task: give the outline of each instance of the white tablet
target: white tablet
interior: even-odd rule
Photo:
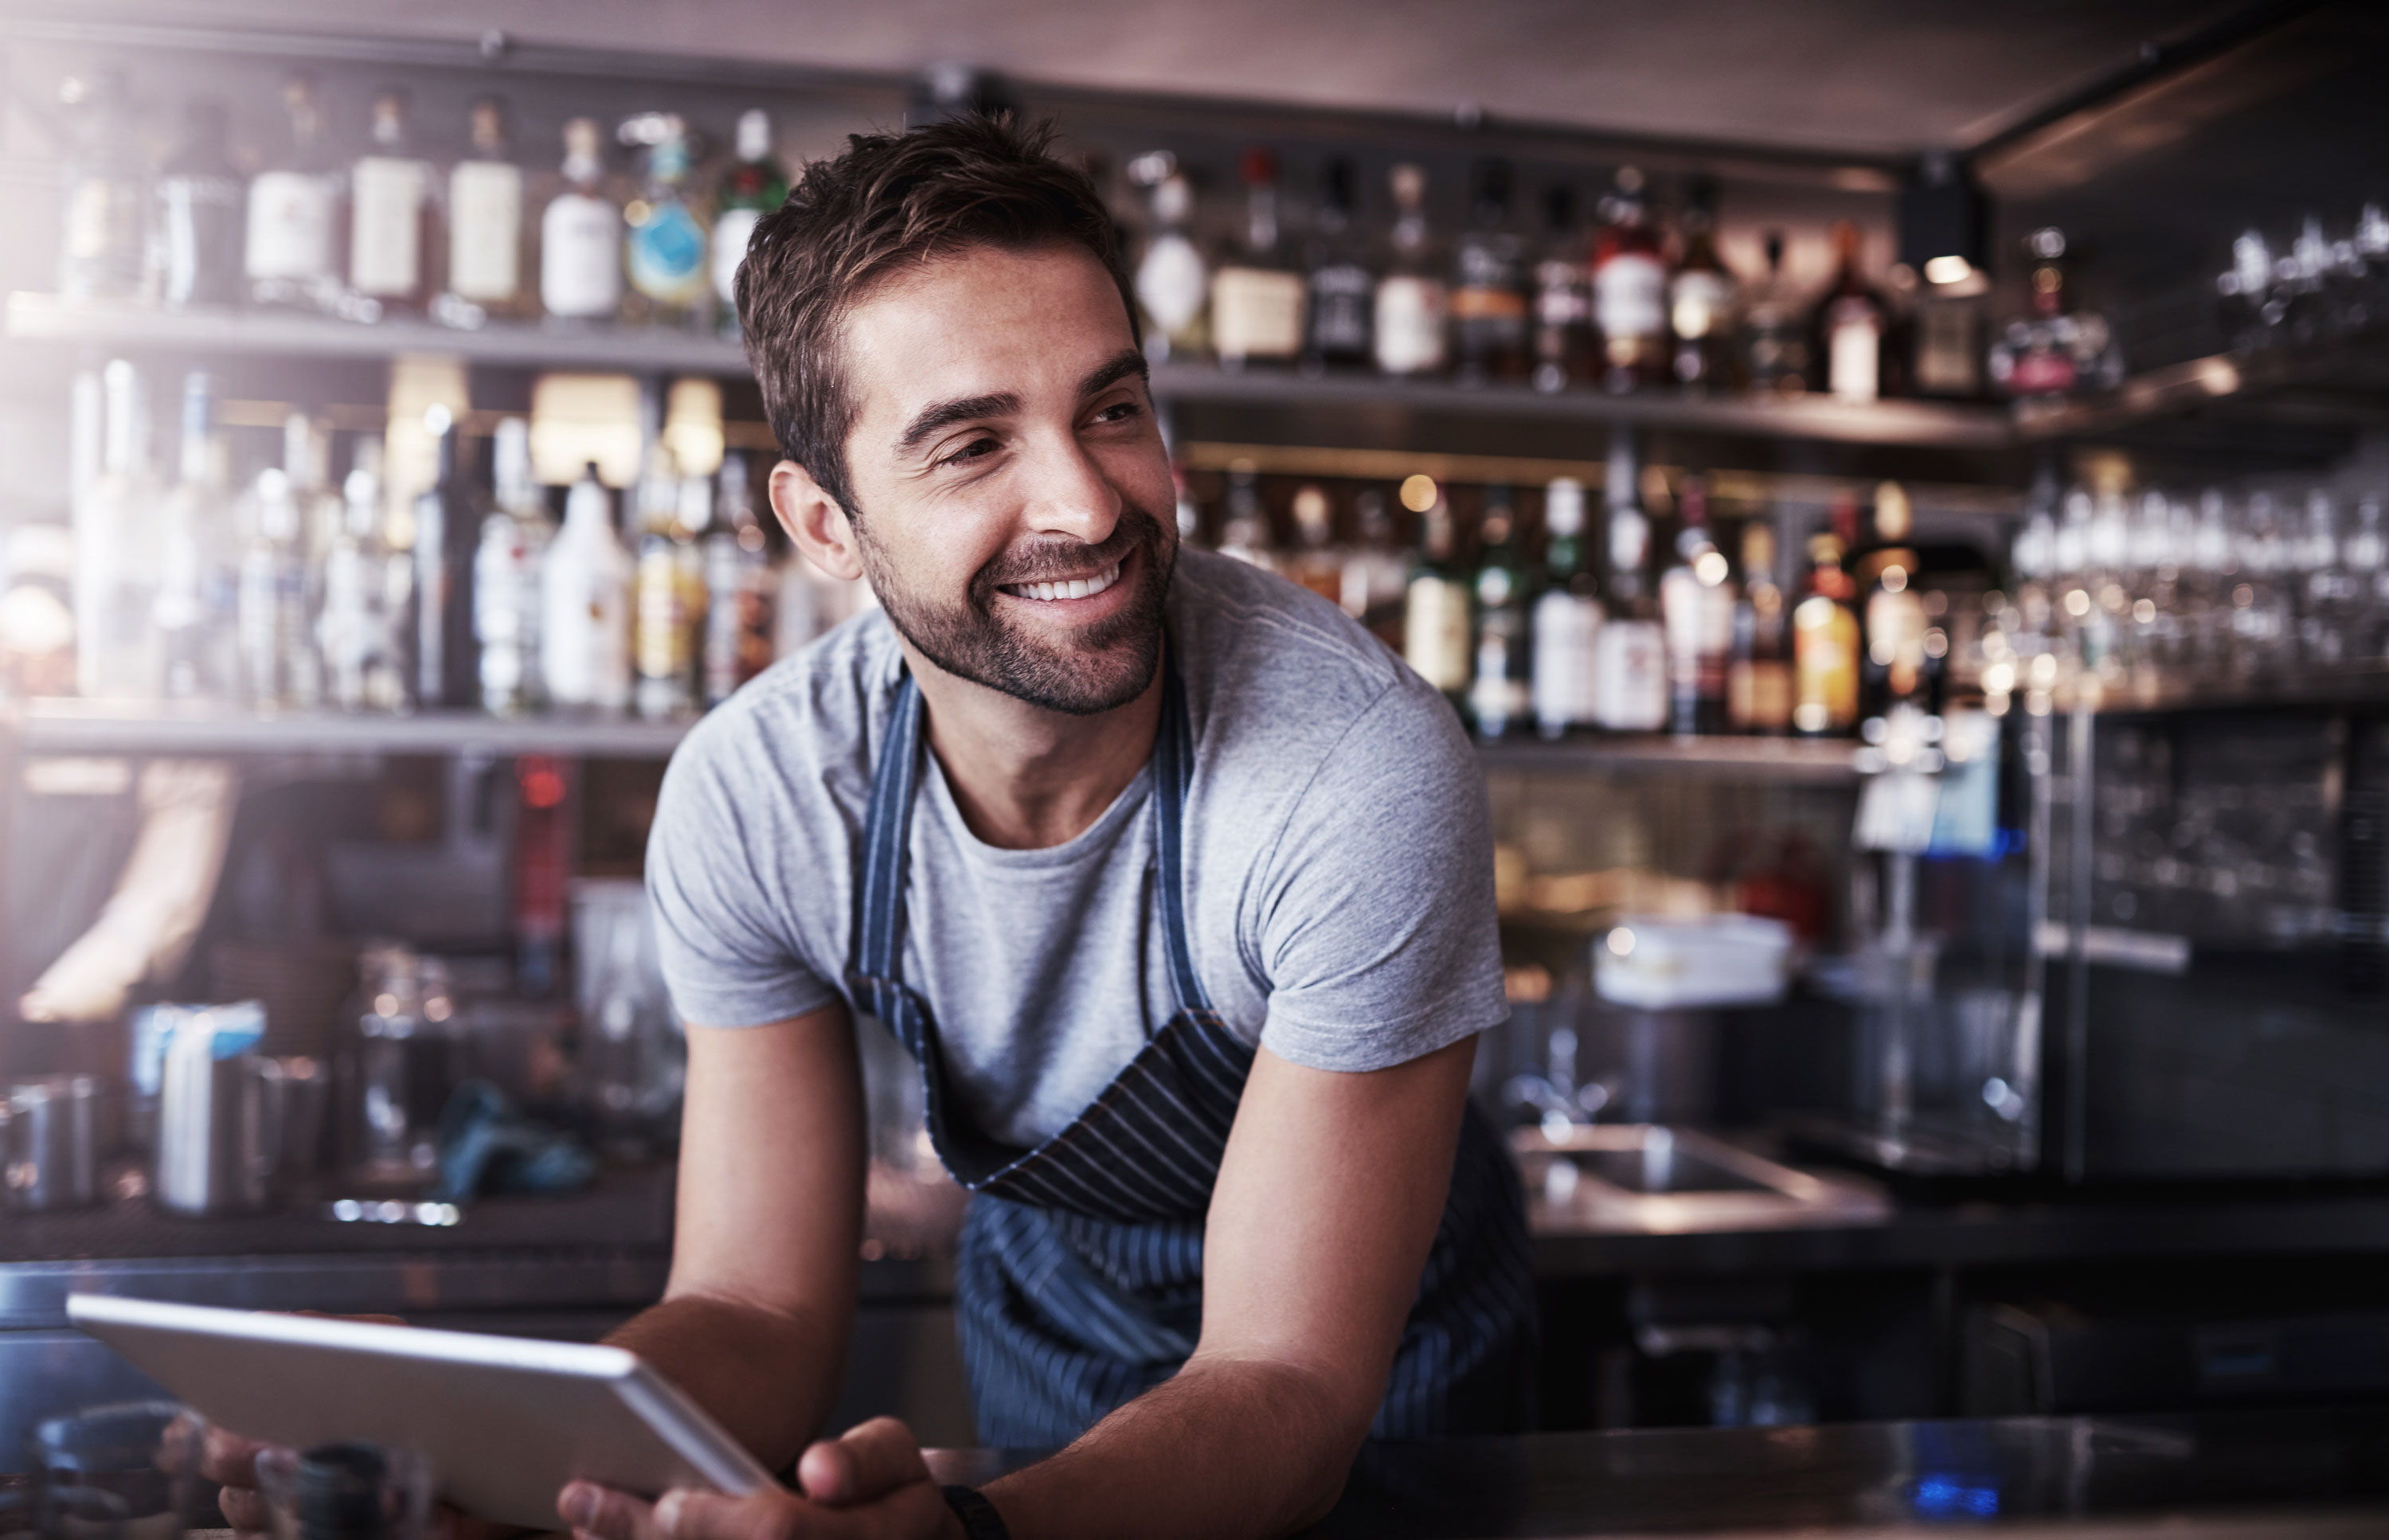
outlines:
[[[554,1502],[565,1483],[580,1477],[647,1496],[682,1485],[739,1495],[773,1485],[772,1475],[696,1406],[632,1353],[616,1348],[77,1293],[67,1301],[70,1322],[107,1343],[216,1425],[261,1442],[302,1449],[335,1440],[364,1439],[427,1456],[443,1499],[491,1521],[552,1531],[560,1527]]]

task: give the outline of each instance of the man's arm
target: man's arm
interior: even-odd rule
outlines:
[[[1298,1066],[1262,1049],[1246,1082],[1207,1223],[1202,1333],[1197,1349],[1179,1375],[1116,1411],[1065,1451],[987,1488],[1017,1540],[1119,1534],[1214,1537],[1278,1534],[1320,1518],[1333,1504],[1378,1407],[1447,1196],[1475,1047],[1472,1037],[1397,1067],[1339,1074]]]
[[[789,1020],[745,1029],[690,1026],[673,1257],[665,1297],[608,1339],[658,1367],[773,1470],[787,1465],[820,1427],[837,1393],[854,1306],[864,1190],[865,1151],[860,1069],[848,1011],[837,1003]]]

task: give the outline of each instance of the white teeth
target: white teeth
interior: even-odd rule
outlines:
[[[1011,586],[1007,591],[1022,597],[1046,602],[1091,597],[1101,593],[1116,583],[1120,574],[1119,563],[1091,578],[1057,582],[1040,582]]]

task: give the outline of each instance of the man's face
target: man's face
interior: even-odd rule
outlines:
[[[974,247],[883,286],[847,316],[842,352],[858,414],[846,443],[855,538],[865,573],[900,633],[940,668],[1040,706],[1081,716],[1135,700],[1152,681],[1158,656],[1164,602],[1176,552],[1172,479],[1119,292],[1097,261],[1073,248],[1012,252]]]

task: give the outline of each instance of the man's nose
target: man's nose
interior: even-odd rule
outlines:
[[[1023,512],[1026,528],[1038,533],[1067,535],[1091,545],[1107,539],[1118,522],[1123,507],[1121,497],[1098,463],[1073,436],[1042,444],[1031,454]]]

